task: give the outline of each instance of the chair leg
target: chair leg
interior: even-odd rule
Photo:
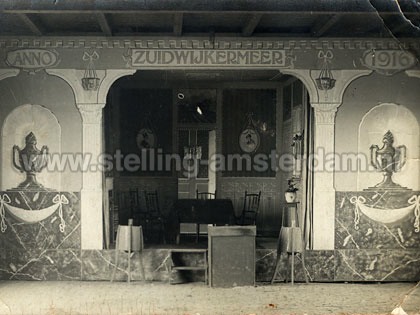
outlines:
[[[161,239],[163,244],[166,244],[165,230],[165,226],[162,221],[161,225],[160,230],[161,228]]]
[[[199,237],[200,229],[200,225],[198,222],[196,225],[196,243],[199,243]]]
[[[113,270],[111,277],[111,282],[113,282],[115,275],[116,270],[118,266],[119,250],[119,231],[117,231],[116,247],[115,250],[115,262]]]

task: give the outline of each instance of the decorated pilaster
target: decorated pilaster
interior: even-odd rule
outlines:
[[[317,103],[312,105],[314,108],[315,124],[314,139],[314,148],[315,160],[314,164],[313,217],[313,245],[314,249],[334,249],[334,241],[335,199],[334,176],[334,172],[330,169],[326,169],[326,159],[334,153],[335,149],[335,145],[334,141],[335,135],[335,122],[336,112],[341,103]]]
[[[74,92],[76,101],[76,105],[80,112],[82,119],[83,137],[82,141],[83,155],[91,161],[88,169],[84,170],[82,179],[83,185],[81,193],[81,245],[82,249],[103,249],[103,233],[103,175],[101,170],[98,165],[102,151],[102,111],[106,103],[106,95],[113,82],[123,76],[132,74],[136,71],[131,69],[123,70],[103,70],[93,71],[90,63],[87,70],[63,69],[50,69],[46,71],[50,74],[58,76],[64,79],[72,88]],[[86,61],[92,62],[92,55],[87,55]]]
[[[326,64],[333,58],[332,54],[326,52],[319,55],[324,62],[324,66],[319,70],[312,70],[310,73],[313,84],[317,89],[309,89],[311,105],[314,109],[315,122],[314,135],[314,152],[316,161],[313,173],[314,182],[313,195],[313,249],[320,250],[330,250],[334,249],[335,228],[335,197],[334,174],[335,133],[335,120],[337,111],[342,102],[343,97],[345,90],[350,83],[359,77],[370,74],[372,70],[330,70]]]
[[[103,198],[102,185],[102,172],[97,167],[96,163],[102,151],[102,110],[105,104],[80,103],[76,105],[81,113],[83,130],[83,141],[82,148],[84,157],[90,159],[91,163],[88,170],[84,171],[82,179],[83,185],[81,193],[81,242],[82,249],[102,249],[102,219],[103,213],[102,202]]]

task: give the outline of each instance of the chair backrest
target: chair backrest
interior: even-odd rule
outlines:
[[[134,208],[139,207],[140,205],[140,199],[139,190],[136,188],[134,188],[129,190],[130,205]]]
[[[241,223],[243,225],[254,225],[256,224],[256,220],[258,213],[261,196],[261,190],[257,193],[249,193],[245,190],[244,202],[242,214]]]
[[[160,215],[160,210],[159,205],[158,194],[156,190],[154,191],[146,191],[144,192],[145,196],[145,200],[148,214],[153,215]]]
[[[207,192],[199,192],[197,189],[196,191],[196,199],[206,200],[211,199],[216,199],[216,195],[217,191],[213,192],[215,193]]]

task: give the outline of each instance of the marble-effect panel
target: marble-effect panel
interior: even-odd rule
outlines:
[[[420,280],[420,252],[417,250],[336,250],[336,268],[335,281],[416,281]]]
[[[18,251],[10,250],[6,251],[5,258],[0,266],[0,274],[2,279],[9,280],[80,280],[81,261],[80,258],[80,250],[48,250],[34,250],[30,252],[24,251]]]
[[[275,270],[276,264],[276,260],[277,250],[273,249],[256,249],[256,264],[255,268],[256,272],[256,282],[266,282],[271,281],[271,279]]]
[[[385,191],[365,191],[361,192],[336,192],[336,199],[335,238],[335,249],[397,249],[401,250],[409,249],[420,248],[420,232],[415,231],[415,219],[414,211],[409,212],[406,216],[392,223],[384,223],[373,220],[360,211],[356,211],[355,198],[363,197],[364,204],[381,211],[383,209],[398,209],[410,206],[408,200],[414,196],[420,196],[420,192],[406,191],[399,192]]]
[[[101,280],[110,281],[113,273],[115,272],[114,277],[114,281],[127,281],[128,277],[128,253],[123,251],[118,251],[117,256],[115,250],[86,250],[82,252],[82,280]],[[145,249],[141,252],[135,252],[131,253],[131,280],[136,281],[169,281],[169,267],[171,262],[169,249]]]
[[[301,254],[296,254],[294,262],[295,268],[295,281],[300,282],[305,282],[305,273],[309,281],[334,281],[334,272],[335,268],[334,251],[306,251],[304,259],[305,264],[305,268],[303,267]],[[266,282],[271,281],[275,270],[277,255],[277,250],[261,249],[256,250],[256,282]],[[280,266],[279,272],[276,276],[276,282],[287,281],[291,281],[291,255],[286,253],[282,253],[279,260]]]
[[[310,251],[305,252],[305,268],[303,268],[301,254],[295,255],[295,282],[305,282],[305,273],[310,282],[334,282],[351,281],[358,282],[381,281],[420,281],[420,253],[416,250],[405,250],[351,249],[352,250]],[[116,264],[116,250],[52,250],[48,249],[28,252],[11,250],[0,252],[0,279],[7,280],[59,280],[110,281],[116,265],[114,281],[128,281],[128,252],[118,251],[118,264]],[[204,280],[202,273],[186,273],[175,271],[170,275],[171,254],[169,249],[145,249],[141,253],[135,252],[131,254],[131,281],[169,281],[170,277],[174,283],[179,283]],[[270,282],[275,269],[277,251],[272,249],[256,249],[256,282]],[[280,269],[275,282],[291,281],[290,255],[283,253],[280,260]],[[186,255],[185,265],[194,264]]]
[[[80,280],[81,271],[80,248],[80,198],[79,193],[48,191],[20,191],[12,190],[0,193],[7,205],[20,209],[23,214],[23,218],[16,215],[15,210],[4,205],[4,218],[5,228],[0,233],[0,244],[2,253],[0,259],[0,278],[14,280]],[[53,212],[34,223],[24,220],[31,219],[40,213],[53,205]]]
[[[6,230],[0,233],[0,238],[5,249],[9,250],[30,252],[34,250],[59,249],[80,249],[81,238],[80,233],[80,198],[79,193],[73,193],[63,192],[61,193],[69,203],[63,203],[61,211],[59,207],[56,211],[46,218],[38,222],[32,223],[26,223],[21,221],[5,209],[5,216]],[[16,206],[29,212],[34,212],[51,206],[54,198],[59,192],[45,192],[41,193],[37,196],[32,193],[18,192],[14,191],[10,192],[8,191],[2,193],[10,196],[11,201],[10,205]],[[60,225],[64,223],[64,226],[60,230]]]

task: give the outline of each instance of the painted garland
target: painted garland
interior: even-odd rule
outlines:
[[[414,230],[416,233],[420,232],[420,195],[413,195],[408,201],[409,206],[401,208],[395,209],[381,209],[370,207],[366,205],[366,199],[362,196],[352,196],[349,201],[355,206],[354,211],[354,226],[357,231],[359,229],[360,213],[361,212],[374,221],[379,222],[386,224],[392,223],[397,221],[405,217],[411,212],[413,212],[415,217],[414,226]]]
[[[7,225],[5,219],[5,208],[15,218],[20,221],[28,224],[39,222],[49,217],[58,210],[58,215],[60,219],[61,223],[59,225],[60,232],[63,233],[65,232],[66,223],[63,216],[63,204],[69,204],[69,200],[67,198],[64,194],[56,194],[52,200],[53,204],[49,207],[42,209],[32,211],[25,209],[16,207],[10,205],[11,201],[10,197],[6,194],[3,194],[0,198],[0,229],[3,234],[7,230]]]

